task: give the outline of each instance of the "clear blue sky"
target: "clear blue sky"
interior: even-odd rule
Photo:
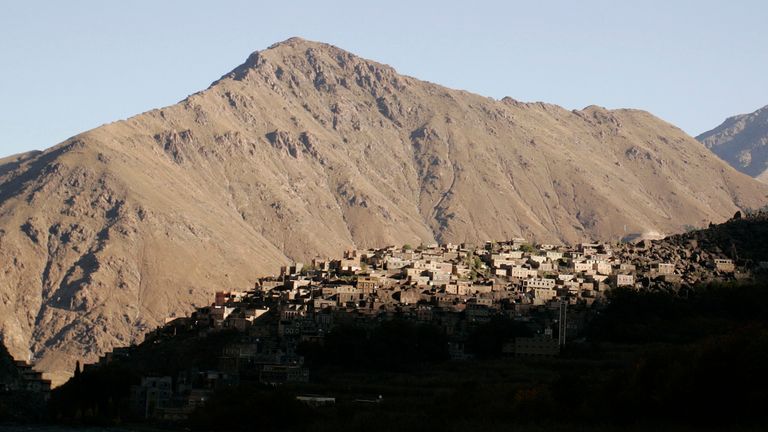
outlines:
[[[386,63],[411,76],[497,98],[509,95],[519,100],[553,102],[570,109],[596,104],[612,108],[629,107],[646,109],[694,135],[718,125],[726,116],[752,111],[768,103],[768,2],[762,1],[526,1],[310,1],[122,1],[62,1],[2,0],[0,7],[0,156],[32,149],[45,149],[79,132],[160,106],[170,105],[203,88],[245,60],[249,53],[293,36],[331,43],[365,57]]]

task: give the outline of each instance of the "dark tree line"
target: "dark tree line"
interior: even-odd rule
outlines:
[[[327,334],[323,344],[307,343],[300,345],[300,353],[304,355],[310,366],[334,365],[355,370],[378,370],[403,371],[427,363],[448,360],[448,339],[443,330],[431,324],[425,324],[399,319],[383,322],[371,328],[367,326],[348,324],[339,325]]]

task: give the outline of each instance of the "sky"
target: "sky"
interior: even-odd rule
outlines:
[[[499,99],[507,95],[522,101],[545,101],[576,110],[594,104],[610,108],[635,108],[647,110],[694,136],[719,125],[726,117],[755,110],[768,104],[768,1],[701,1],[672,0],[658,1],[532,0],[526,1],[303,1],[197,1],[193,0],[69,1],[0,0],[0,157],[29,150],[48,148],[78,133],[158,107],[170,105],[203,88],[244,61],[250,53],[293,36],[330,43],[357,55],[391,65],[402,74]]]

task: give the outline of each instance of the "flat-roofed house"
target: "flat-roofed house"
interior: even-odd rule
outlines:
[[[715,267],[717,271],[731,273],[735,271],[735,267],[734,262],[730,259],[715,259],[714,261]]]

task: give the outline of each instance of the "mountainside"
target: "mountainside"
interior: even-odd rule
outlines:
[[[670,236],[661,241],[655,242],[662,245],[678,247],[683,249],[693,241],[697,248],[705,252],[717,255],[721,253],[733,260],[739,265],[743,265],[747,267],[757,266],[762,262],[768,262],[768,245],[765,241],[768,236],[768,212],[762,211],[742,217],[741,215],[722,224],[715,224],[703,229],[691,231]]]
[[[734,168],[763,182],[768,183],[768,105],[750,114],[739,115],[726,119],[719,127],[695,137],[702,143]]]
[[[522,236],[541,242],[574,242],[585,239],[615,240],[631,233],[680,231],[687,224],[699,226],[726,219],[739,209],[765,205],[768,188],[731,168],[679,129],[643,111],[589,107],[577,112],[542,103],[520,103],[508,97],[500,101],[398,75],[393,69],[324,44],[292,39],[251,55],[246,62],[205,89],[172,106],[151,111],[80,134],[44,152],[0,162],[0,290],[3,339],[16,358],[33,358],[59,381],[69,374],[77,358],[89,361],[114,346],[140,339],[145,331],[208,300],[213,290],[246,287],[259,275],[275,273],[283,262],[335,255],[345,248],[407,243],[481,241]]]
[[[30,152],[22,153],[9,156],[8,157],[0,158],[0,176],[5,174],[13,170],[18,167],[24,162],[40,154],[40,151],[32,151]]]

